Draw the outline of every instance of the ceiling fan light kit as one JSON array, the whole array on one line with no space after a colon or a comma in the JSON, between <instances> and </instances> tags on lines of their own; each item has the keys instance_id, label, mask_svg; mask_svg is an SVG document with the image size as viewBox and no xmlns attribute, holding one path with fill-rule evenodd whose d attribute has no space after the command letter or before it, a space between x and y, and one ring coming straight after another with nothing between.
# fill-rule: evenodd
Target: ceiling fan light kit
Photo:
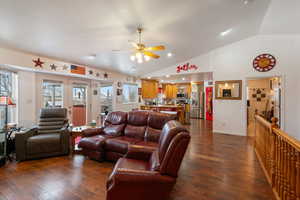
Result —
<instances>
[{"instance_id":1,"label":"ceiling fan light kit","mask_svg":"<svg viewBox=\"0 0 300 200\"><path fill-rule=\"evenodd\" d=\"M138 43L131 42L133 43L130 44L132 44L134 48L134 52L130 57L130 58L132 61L136 61L139 63L143 63L145 60L146 62L151 60L151 58L157 59L161 57L160 56L152 52L155 51L160 51L165 50L165 46L162 45L150 47L146 47L141 41L141 34L143 30L143 29L139 27L137 30L137 31L139 35L139 39Z\"/></svg>"}]
</instances>

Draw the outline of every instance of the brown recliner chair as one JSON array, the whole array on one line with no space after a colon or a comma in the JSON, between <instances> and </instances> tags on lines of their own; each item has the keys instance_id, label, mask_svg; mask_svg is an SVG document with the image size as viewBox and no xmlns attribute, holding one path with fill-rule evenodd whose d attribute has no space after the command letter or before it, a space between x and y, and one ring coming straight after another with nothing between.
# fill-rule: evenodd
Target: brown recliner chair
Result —
<instances>
[{"instance_id":1,"label":"brown recliner chair","mask_svg":"<svg viewBox=\"0 0 300 200\"><path fill-rule=\"evenodd\" d=\"M116 164L107 182L107 200L154 200L166 200L168 197L176 181L178 171L190 140L189 132L177 121L169 121L164 127L160 136L158 149L154 151L148 147L135 145L130 145L127 153L124 158L120 158Z\"/></svg>"},{"instance_id":2,"label":"brown recliner chair","mask_svg":"<svg viewBox=\"0 0 300 200\"><path fill-rule=\"evenodd\" d=\"M69 134L68 129L67 108L43 108L40 112L40 117L39 121L38 126L31 129L25 132L21 132L16 134L15 138L16 142L16 159L19 161L30 159L61 155L65 155L69 153Z\"/></svg>"}]
</instances>

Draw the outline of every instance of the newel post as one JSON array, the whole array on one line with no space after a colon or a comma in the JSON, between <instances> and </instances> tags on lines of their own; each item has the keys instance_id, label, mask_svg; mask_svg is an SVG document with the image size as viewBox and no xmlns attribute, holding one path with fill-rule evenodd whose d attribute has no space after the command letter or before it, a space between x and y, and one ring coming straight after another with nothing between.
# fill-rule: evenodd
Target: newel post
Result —
<instances>
[{"instance_id":1,"label":"newel post","mask_svg":"<svg viewBox=\"0 0 300 200\"><path fill-rule=\"evenodd\" d=\"M274 117L272 117L271 122L272 129L273 128L277 128L278 129L279 128L278 123L278 118Z\"/></svg>"}]
</instances>

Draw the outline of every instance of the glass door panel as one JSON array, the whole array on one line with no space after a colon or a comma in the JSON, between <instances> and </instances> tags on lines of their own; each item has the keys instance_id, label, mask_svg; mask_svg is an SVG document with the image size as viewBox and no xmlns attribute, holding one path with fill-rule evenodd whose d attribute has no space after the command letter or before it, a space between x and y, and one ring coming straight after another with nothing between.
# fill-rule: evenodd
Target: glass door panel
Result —
<instances>
[{"instance_id":1,"label":"glass door panel","mask_svg":"<svg viewBox=\"0 0 300 200\"><path fill-rule=\"evenodd\" d=\"M56 107L60 108L63 107L63 84L59 82L47 81L43 81L43 107L47 108L52 107Z\"/></svg>"},{"instance_id":2,"label":"glass door panel","mask_svg":"<svg viewBox=\"0 0 300 200\"><path fill-rule=\"evenodd\" d=\"M72 90L72 120L73 126L81 126L86 125L87 119L87 85L74 84Z\"/></svg>"}]
</instances>

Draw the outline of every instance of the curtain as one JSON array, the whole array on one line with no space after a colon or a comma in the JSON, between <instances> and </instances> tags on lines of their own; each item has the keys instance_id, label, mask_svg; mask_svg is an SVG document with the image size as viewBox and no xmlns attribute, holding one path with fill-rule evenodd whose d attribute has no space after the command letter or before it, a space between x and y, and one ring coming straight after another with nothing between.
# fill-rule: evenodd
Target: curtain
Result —
<instances>
[{"instance_id":1,"label":"curtain","mask_svg":"<svg viewBox=\"0 0 300 200\"><path fill-rule=\"evenodd\" d=\"M142 80L142 98L146 99L150 99L157 98L158 92L158 81L154 80Z\"/></svg>"}]
</instances>

